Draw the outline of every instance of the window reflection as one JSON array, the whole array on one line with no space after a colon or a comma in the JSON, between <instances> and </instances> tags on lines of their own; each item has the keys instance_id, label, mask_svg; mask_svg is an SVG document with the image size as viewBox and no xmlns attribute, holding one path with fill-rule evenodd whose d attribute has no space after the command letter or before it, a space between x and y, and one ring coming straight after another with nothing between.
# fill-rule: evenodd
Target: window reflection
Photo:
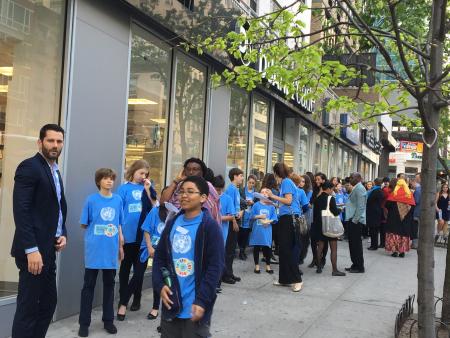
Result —
<instances>
[{"instance_id":1,"label":"window reflection","mask_svg":"<svg viewBox=\"0 0 450 338\"><path fill-rule=\"evenodd\" d=\"M60 98L65 18L65 1L26 1L1 0L0 5L0 187L0 297L8 296L16 292L18 276L17 268L9 253L14 231L14 222L12 212L12 194L16 167L23 160L34 155L37 151L36 144L40 127L48 123L58 123L60 108Z\"/></svg>"},{"instance_id":2,"label":"window reflection","mask_svg":"<svg viewBox=\"0 0 450 338\"><path fill-rule=\"evenodd\" d=\"M308 128L304 126L300 126L300 130L299 151L299 172L303 174L304 173L306 173L308 167L309 149L309 138L310 140L309 132Z\"/></svg>"},{"instance_id":3,"label":"window reflection","mask_svg":"<svg viewBox=\"0 0 450 338\"><path fill-rule=\"evenodd\" d=\"M249 109L249 95L244 91L234 87L231 88L230 113L228 143L227 168L230 169L234 167L238 167L246 173L246 169L248 142L248 131Z\"/></svg>"},{"instance_id":4,"label":"window reflection","mask_svg":"<svg viewBox=\"0 0 450 338\"><path fill-rule=\"evenodd\" d=\"M251 159L250 163L251 167L251 174L254 174L261 181L266 170L267 152L268 124L269 116L269 104L267 100L255 95L254 98L252 110L252 130L253 134L252 136Z\"/></svg>"},{"instance_id":5,"label":"window reflection","mask_svg":"<svg viewBox=\"0 0 450 338\"><path fill-rule=\"evenodd\" d=\"M203 147L205 107L206 89L206 67L205 67L181 54L178 54L176 62L175 105L175 112L172 136L171 163L168 177L173 178L178 174L182 167L183 162L190 157L202 158Z\"/></svg>"},{"instance_id":6,"label":"window reflection","mask_svg":"<svg viewBox=\"0 0 450 338\"><path fill-rule=\"evenodd\" d=\"M328 176L328 172L329 154L328 152L329 148L329 139L323 136L321 138L322 142L321 151L321 172Z\"/></svg>"},{"instance_id":7,"label":"window reflection","mask_svg":"<svg viewBox=\"0 0 450 338\"><path fill-rule=\"evenodd\" d=\"M316 173L320 171L321 165L321 137L319 134L315 134L314 137L314 158L313 169L313 173Z\"/></svg>"},{"instance_id":8,"label":"window reflection","mask_svg":"<svg viewBox=\"0 0 450 338\"><path fill-rule=\"evenodd\" d=\"M150 177L153 181L156 190L160 192L164 183L167 130L168 101L171 67L171 52L150 35L138 27L134 25L132 42L129 89L126 149L126 167L136 160L144 159L150 163Z\"/></svg>"}]
</instances>

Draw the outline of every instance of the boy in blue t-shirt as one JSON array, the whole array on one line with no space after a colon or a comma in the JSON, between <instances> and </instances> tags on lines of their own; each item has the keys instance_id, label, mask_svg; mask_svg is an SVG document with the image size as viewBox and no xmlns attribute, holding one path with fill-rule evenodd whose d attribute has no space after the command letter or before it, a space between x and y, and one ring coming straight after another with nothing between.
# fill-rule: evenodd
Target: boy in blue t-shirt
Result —
<instances>
[{"instance_id":1,"label":"boy in blue t-shirt","mask_svg":"<svg viewBox=\"0 0 450 338\"><path fill-rule=\"evenodd\" d=\"M233 270L233 265L235 250L237 243L237 237L239 230L238 219L240 222L243 212L240 208L240 204L241 200L240 196L239 187L244 181L243 171L238 168L232 168L229 172L228 176L231 182L228 186L225 192L232 200L235 219L232 220L232 227L229 228L226 243L225 266L225 270L222 282L229 284L234 284L242 279L239 277L234 275Z\"/></svg>"},{"instance_id":2,"label":"boy in blue t-shirt","mask_svg":"<svg viewBox=\"0 0 450 338\"><path fill-rule=\"evenodd\" d=\"M161 334L163 338L182 337L209 337L209 329L213 309L216 297L216 287L222 273L224 260L223 236L220 228L207 209L201 207L206 202L209 192L208 183L200 176L189 176L181 183L178 196L182 211L177 214L175 218L168 221L156 249L153 265L153 286L160 294L162 302Z\"/></svg>"},{"instance_id":3,"label":"boy in blue t-shirt","mask_svg":"<svg viewBox=\"0 0 450 338\"><path fill-rule=\"evenodd\" d=\"M235 211L233 202L230 196L224 193L225 182L224 178L220 175L214 177L213 185L219 196L221 211L222 229L224 240L224 245L226 244L227 236L228 238L229 225L235 218Z\"/></svg>"},{"instance_id":4,"label":"boy in blue t-shirt","mask_svg":"<svg viewBox=\"0 0 450 338\"><path fill-rule=\"evenodd\" d=\"M81 227L86 229L84 238L85 244L85 268L84 283L81 295L81 301L79 319L80 328L78 333L80 337L87 337L89 333L89 328L91 321L92 305L97 276L100 269L103 274L103 315L104 329L111 334L117 334L117 329L114 324L114 310L113 306L115 277L119 265L119 261L123 259L123 237L121 227L123 220L123 212L122 199L117 195L111 192L117 175L112 169L102 168L96 171L94 180L100 192L88 196L83 208L80 220Z\"/></svg>"}]
</instances>

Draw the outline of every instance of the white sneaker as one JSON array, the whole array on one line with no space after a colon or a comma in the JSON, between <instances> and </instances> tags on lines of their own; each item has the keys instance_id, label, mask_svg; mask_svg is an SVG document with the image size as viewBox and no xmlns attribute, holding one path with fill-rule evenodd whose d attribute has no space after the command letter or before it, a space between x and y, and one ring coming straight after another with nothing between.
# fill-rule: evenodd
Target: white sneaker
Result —
<instances>
[{"instance_id":1,"label":"white sneaker","mask_svg":"<svg viewBox=\"0 0 450 338\"><path fill-rule=\"evenodd\" d=\"M292 291L294 292L298 292L302 289L303 283L304 282L299 282L301 283L296 283L292 285Z\"/></svg>"}]
</instances>

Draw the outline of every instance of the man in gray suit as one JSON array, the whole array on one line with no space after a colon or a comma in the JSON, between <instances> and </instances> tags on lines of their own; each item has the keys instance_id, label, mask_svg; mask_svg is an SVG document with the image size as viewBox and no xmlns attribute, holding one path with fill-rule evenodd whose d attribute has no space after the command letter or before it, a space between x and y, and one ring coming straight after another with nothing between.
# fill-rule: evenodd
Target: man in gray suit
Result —
<instances>
[{"instance_id":1,"label":"man in gray suit","mask_svg":"<svg viewBox=\"0 0 450 338\"><path fill-rule=\"evenodd\" d=\"M362 242L362 229L366 222L366 190L361 182L362 178L360 173L355 172L351 176L350 182L353 187L352 191L346 204L346 221L348 221L348 231L349 247L352 264L350 268L345 269L351 273L365 273Z\"/></svg>"}]
</instances>

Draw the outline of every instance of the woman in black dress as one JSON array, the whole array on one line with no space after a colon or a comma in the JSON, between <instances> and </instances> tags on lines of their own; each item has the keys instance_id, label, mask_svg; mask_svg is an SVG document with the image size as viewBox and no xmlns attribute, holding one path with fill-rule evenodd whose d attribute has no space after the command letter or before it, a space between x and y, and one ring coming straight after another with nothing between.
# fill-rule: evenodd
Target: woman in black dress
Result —
<instances>
[{"instance_id":1,"label":"woman in black dress","mask_svg":"<svg viewBox=\"0 0 450 338\"><path fill-rule=\"evenodd\" d=\"M313 211L313 222L311 230L311 235L317 242L316 260L317 268L316 272L321 273L323 268L322 261L322 255L325 244L328 242L331 250L332 276L345 276L345 274L337 269L337 238L331 238L323 235L322 230L322 210L327 210L328 198L331 197L330 201L329 210L337 217L341 211L337 208L335 199L332 195L333 185L330 181L325 181L322 185L322 193L316 198Z\"/></svg>"},{"instance_id":2,"label":"woman in black dress","mask_svg":"<svg viewBox=\"0 0 450 338\"><path fill-rule=\"evenodd\" d=\"M438 221L437 232L435 239L435 242L437 242L440 236L444 237L448 236L446 226L450 218L449 203L450 203L449 188L448 183L442 184L440 192L436 195L436 217Z\"/></svg>"}]
</instances>

